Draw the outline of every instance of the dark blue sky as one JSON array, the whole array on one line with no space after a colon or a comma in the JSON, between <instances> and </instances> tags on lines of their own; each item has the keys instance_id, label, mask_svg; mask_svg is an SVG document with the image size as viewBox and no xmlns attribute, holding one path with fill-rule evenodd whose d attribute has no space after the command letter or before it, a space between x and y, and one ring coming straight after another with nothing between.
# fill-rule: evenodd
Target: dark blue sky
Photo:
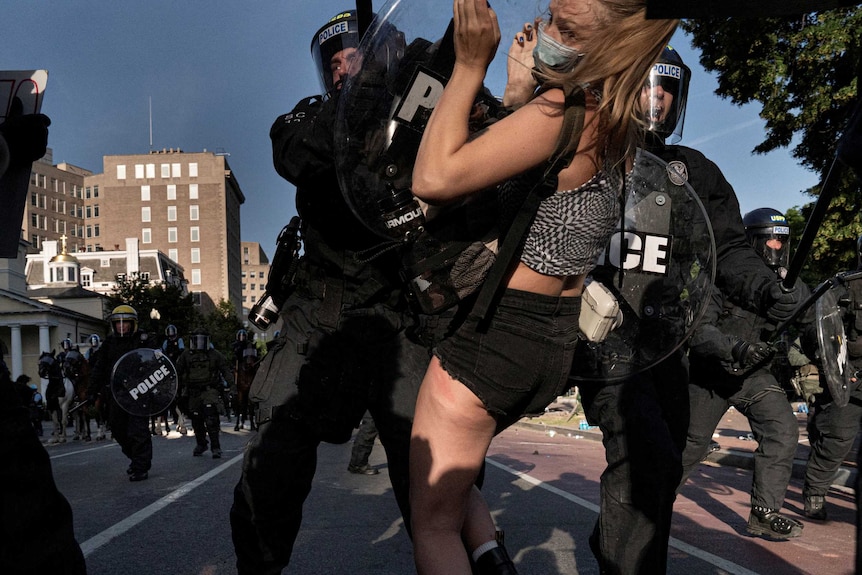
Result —
<instances>
[{"instance_id":1,"label":"dark blue sky","mask_svg":"<svg viewBox=\"0 0 862 575\"><path fill-rule=\"evenodd\" d=\"M271 257L278 232L294 213L292 186L280 178L272 168L269 129L275 118L291 109L302 98L320 91L309 54L310 38L326 20L352 3L330 0L303 1L295 0L146 0L115 2L88 0L4 0L2 8L0 70L46 68L50 73L42 111L52 118L49 141L55 163L68 162L100 174L104 155L147 153L150 149L150 99L152 103L152 147L224 152L247 198L242 208L242 240L259 242ZM767 205L782 210L811 201L799 192L817 182L818 176L799 168L786 150L759 157L749 153L763 138L763 121L758 118L756 106L737 107L714 96L715 81L700 68L686 38L679 32L672 42L694 72L682 144L698 148L719 165L737 192L743 212ZM430 10L433 15L410 23L425 37L440 35L451 15L451 1L403 0L395 16ZM502 40L499 54L504 55L517 24L533 19L538 4L501 0L491 3L501 13ZM505 68L502 55L490 70L489 85L503 86ZM390 5L375 1L374 10L385 12Z\"/></svg>"}]
</instances>

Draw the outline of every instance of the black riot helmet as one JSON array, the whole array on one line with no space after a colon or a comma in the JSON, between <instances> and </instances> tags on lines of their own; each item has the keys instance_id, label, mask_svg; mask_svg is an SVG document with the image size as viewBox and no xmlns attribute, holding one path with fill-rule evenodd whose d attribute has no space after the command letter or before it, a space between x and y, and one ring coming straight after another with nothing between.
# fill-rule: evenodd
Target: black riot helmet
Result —
<instances>
[{"instance_id":1,"label":"black riot helmet","mask_svg":"<svg viewBox=\"0 0 862 575\"><path fill-rule=\"evenodd\" d=\"M769 267L778 273L783 268L787 268L789 261L789 254L790 228L784 214L772 208L760 208L751 211L743 216L743 222L748 241L759 255Z\"/></svg>"},{"instance_id":2,"label":"black riot helmet","mask_svg":"<svg viewBox=\"0 0 862 575\"><path fill-rule=\"evenodd\" d=\"M359 23L356 10L346 10L336 15L317 31L311 41L311 52L315 67L319 75L323 92L327 94L337 87L333 79L332 60L333 56L348 48L358 48L360 42ZM351 65L374 65L385 71L394 66L404 55L406 43L403 33L395 29L391 24L372 22L369 28L378 39L369 55L369 59L374 61L355 62Z\"/></svg>"},{"instance_id":3,"label":"black riot helmet","mask_svg":"<svg viewBox=\"0 0 862 575\"><path fill-rule=\"evenodd\" d=\"M205 351L209 349L210 339L208 332L202 328L197 328L190 334L190 349L194 351Z\"/></svg>"},{"instance_id":4,"label":"black riot helmet","mask_svg":"<svg viewBox=\"0 0 862 575\"><path fill-rule=\"evenodd\" d=\"M178 331L175 325L169 324L165 330L165 335L170 341L176 340L178 335Z\"/></svg>"},{"instance_id":5,"label":"black riot helmet","mask_svg":"<svg viewBox=\"0 0 862 575\"><path fill-rule=\"evenodd\" d=\"M333 75L330 66L332 57L339 52L348 48L357 48L360 40L358 19L355 10L348 10L339 13L332 18L317 31L311 41L311 52L314 64L319 74L323 90L326 94L334 88Z\"/></svg>"},{"instance_id":6,"label":"black riot helmet","mask_svg":"<svg viewBox=\"0 0 862 575\"><path fill-rule=\"evenodd\" d=\"M248 333L245 329L241 329L236 332L236 341L239 342L246 342L248 339Z\"/></svg>"},{"instance_id":7,"label":"black riot helmet","mask_svg":"<svg viewBox=\"0 0 862 575\"><path fill-rule=\"evenodd\" d=\"M669 144L674 144L680 141L682 136L690 77L691 72L675 49L668 45L650 71L643 93L649 97L645 106L647 128Z\"/></svg>"}]
</instances>

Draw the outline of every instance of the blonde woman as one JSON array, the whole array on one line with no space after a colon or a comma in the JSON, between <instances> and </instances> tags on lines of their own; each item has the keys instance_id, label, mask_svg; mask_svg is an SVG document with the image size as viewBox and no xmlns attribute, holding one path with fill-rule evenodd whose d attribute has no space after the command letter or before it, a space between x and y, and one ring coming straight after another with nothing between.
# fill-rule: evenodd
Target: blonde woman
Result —
<instances>
[{"instance_id":1,"label":"blonde woman","mask_svg":"<svg viewBox=\"0 0 862 575\"><path fill-rule=\"evenodd\" d=\"M419 574L469 574L472 569L461 538L487 509L473 485L493 436L526 414L539 413L566 387L578 333L581 288L619 217L619 195L642 130L634 108L649 71L676 28L677 20L645 20L646 0L551 0L547 14L535 21L536 45L534 56L541 87L535 96L506 118L471 136L467 128L470 110L501 38L496 16L485 0L454 0L455 54L454 70L424 132L413 174L413 194L432 204L442 204L498 184L504 205L517 205L535 181L523 175L548 164L563 124L564 84L583 87L586 99L584 127L571 165L559 172L557 192L543 201L524 241L524 248L487 325L468 319L436 348L419 393L410 446L410 493L415 559ZM515 567L502 550L496 573L515 573Z\"/></svg>"}]
</instances>

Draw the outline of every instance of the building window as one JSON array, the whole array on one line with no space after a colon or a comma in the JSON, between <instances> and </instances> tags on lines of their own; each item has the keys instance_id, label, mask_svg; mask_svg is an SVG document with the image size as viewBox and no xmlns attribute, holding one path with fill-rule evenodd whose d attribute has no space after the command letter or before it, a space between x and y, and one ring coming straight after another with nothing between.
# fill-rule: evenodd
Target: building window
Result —
<instances>
[{"instance_id":1,"label":"building window","mask_svg":"<svg viewBox=\"0 0 862 575\"><path fill-rule=\"evenodd\" d=\"M190 205L189 208L189 219L192 221L198 221L199 219L199 206L197 205Z\"/></svg>"},{"instance_id":2,"label":"building window","mask_svg":"<svg viewBox=\"0 0 862 575\"><path fill-rule=\"evenodd\" d=\"M146 164L146 177L149 179L154 179L155 177L155 164Z\"/></svg>"},{"instance_id":3,"label":"building window","mask_svg":"<svg viewBox=\"0 0 862 575\"><path fill-rule=\"evenodd\" d=\"M93 196L94 198L98 198L99 196L99 187L98 185L94 185L93 188Z\"/></svg>"},{"instance_id":4,"label":"building window","mask_svg":"<svg viewBox=\"0 0 862 575\"><path fill-rule=\"evenodd\" d=\"M191 263L195 264L200 263L200 248L192 248L190 253Z\"/></svg>"},{"instance_id":5,"label":"building window","mask_svg":"<svg viewBox=\"0 0 862 575\"><path fill-rule=\"evenodd\" d=\"M175 184L171 184L167 186L167 200L176 200L176 186Z\"/></svg>"},{"instance_id":6,"label":"building window","mask_svg":"<svg viewBox=\"0 0 862 575\"><path fill-rule=\"evenodd\" d=\"M177 207L175 206L168 206L167 209L167 219L172 222L177 221Z\"/></svg>"},{"instance_id":7,"label":"building window","mask_svg":"<svg viewBox=\"0 0 862 575\"><path fill-rule=\"evenodd\" d=\"M94 227L94 237L99 237L100 235L100 226L99 224L95 224Z\"/></svg>"},{"instance_id":8,"label":"building window","mask_svg":"<svg viewBox=\"0 0 862 575\"><path fill-rule=\"evenodd\" d=\"M264 271L260 271L259 274L259 278L262 279L266 276L265 275Z\"/></svg>"},{"instance_id":9,"label":"building window","mask_svg":"<svg viewBox=\"0 0 862 575\"><path fill-rule=\"evenodd\" d=\"M189 177L198 177L198 164L195 162L189 164Z\"/></svg>"},{"instance_id":10,"label":"building window","mask_svg":"<svg viewBox=\"0 0 862 575\"><path fill-rule=\"evenodd\" d=\"M150 279L150 273L148 272L141 272L139 275L140 279L141 279L144 281L149 281Z\"/></svg>"},{"instance_id":11,"label":"building window","mask_svg":"<svg viewBox=\"0 0 862 575\"><path fill-rule=\"evenodd\" d=\"M141 188L141 201L150 201L150 186L148 185L142 185Z\"/></svg>"},{"instance_id":12,"label":"building window","mask_svg":"<svg viewBox=\"0 0 862 575\"><path fill-rule=\"evenodd\" d=\"M36 207L38 206L38 196L39 195L34 192L32 192L30 198L30 202L31 206Z\"/></svg>"},{"instance_id":13,"label":"building window","mask_svg":"<svg viewBox=\"0 0 862 575\"><path fill-rule=\"evenodd\" d=\"M192 285L200 285L201 283L201 270L196 268L191 269L191 281Z\"/></svg>"},{"instance_id":14,"label":"building window","mask_svg":"<svg viewBox=\"0 0 862 575\"><path fill-rule=\"evenodd\" d=\"M241 290L243 290L243 291L247 289L247 284L243 283L241 285Z\"/></svg>"},{"instance_id":15,"label":"building window","mask_svg":"<svg viewBox=\"0 0 862 575\"><path fill-rule=\"evenodd\" d=\"M143 228L142 231L142 243L147 244L153 243L152 242L152 232L151 228Z\"/></svg>"},{"instance_id":16,"label":"building window","mask_svg":"<svg viewBox=\"0 0 862 575\"><path fill-rule=\"evenodd\" d=\"M161 164L160 169L161 167L161 177L164 178L170 178L170 164Z\"/></svg>"},{"instance_id":17,"label":"building window","mask_svg":"<svg viewBox=\"0 0 862 575\"><path fill-rule=\"evenodd\" d=\"M86 228L86 237L89 238L93 237L92 234L92 227L91 225L87 225Z\"/></svg>"},{"instance_id":18,"label":"building window","mask_svg":"<svg viewBox=\"0 0 862 575\"><path fill-rule=\"evenodd\" d=\"M202 292L198 291L193 291L191 293L193 305L199 306L201 305L202 297L201 299Z\"/></svg>"},{"instance_id":19,"label":"building window","mask_svg":"<svg viewBox=\"0 0 862 575\"><path fill-rule=\"evenodd\" d=\"M138 179L144 179L144 165L140 164L136 164L135 167L135 178Z\"/></svg>"},{"instance_id":20,"label":"building window","mask_svg":"<svg viewBox=\"0 0 862 575\"><path fill-rule=\"evenodd\" d=\"M88 219L92 217L92 207L89 205L88 204L85 208L86 216L84 216Z\"/></svg>"},{"instance_id":21,"label":"building window","mask_svg":"<svg viewBox=\"0 0 862 575\"><path fill-rule=\"evenodd\" d=\"M189 198L190 200L194 200L198 199L199 196L198 191L198 184L189 184Z\"/></svg>"},{"instance_id":22,"label":"building window","mask_svg":"<svg viewBox=\"0 0 862 575\"><path fill-rule=\"evenodd\" d=\"M200 238L199 227L195 226L190 228L190 241L193 242L199 242Z\"/></svg>"},{"instance_id":23,"label":"building window","mask_svg":"<svg viewBox=\"0 0 862 575\"><path fill-rule=\"evenodd\" d=\"M93 217L99 217L100 215L100 211L99 206L98 204L94 204L93 209Z\"/></svg>"},{"instance_id":24,"label":"building window","mask_svg":"<svg viewBox=\"0 0 862 575\"><path fill-rule=\"evenodd\" d=\"M181 176L181 164L179 163L174 163L171 165L172 177L176 178L180 178Z\"/></svg>"},{"instance_id":25,"label":"building window","mask_svg":"<svg viewBox=\"0 0 862 575\"><path fill-rule=\"evenodd\" d=\"M256 288L257 284L252 283L251 285L250 283L250 288L253 292Z\"/></svg>"},{"instance_id":26,"label":"building window","mask_svg":"<svg viewBox=\"0 0 862 575\"><path fill-rule=\"evenodd\" d=\"M178 260L178 250L176 249L169 249L168 253L168 257L175 262L179 261Z\"/></svg>"},{"instance_id":27,"label":"building window","mask_svg":"<svg viewBox=\"0 0 862 575\"><path fill-rule=\"evenodd\" d=\"M31 213L31 227L36 228L38 228L39 222L39 218L38 214L34 213Z\"/></svg>"},{"instance_id":28,"label":"building window","mask_svg":"<svg viewBox=\"0 0 862 575\"><path fill-rule=\"evenodd\" d=\"M177 243L177 228L175 227L169 227L168 230L168 242L171 243Z\"/></svg>"},{"instance_id":29,"label":"building window","mask_svg":"<svg viewBox=\"0 0 862 575\"><path fill-rule=\"evenodd\" d=\"M82 287L89 288L92 284L92 272L86 272L82 271L81 276L81 281Z\"/></svg>"},{"instance_id":30,"label":"building window","mask_svg":"<svg viewBox=\"0 0 862 575\"><path fill-rule=\"evenodd\" d=\"M118 180L125 180L126 178L126 166L124 165L117 165L117 176L116 176Z\"/></svg>"},{"instance_id":31,"label":"building window","mask_svg":"<svg viewBox=\"0 0 862 575\"><path fill-rule=\"evenodd\" d=\"M141 208L141 221L144 222L150 222L151 220L151 208L148 206L146 206Z\"/></svg>"}]
</instances>

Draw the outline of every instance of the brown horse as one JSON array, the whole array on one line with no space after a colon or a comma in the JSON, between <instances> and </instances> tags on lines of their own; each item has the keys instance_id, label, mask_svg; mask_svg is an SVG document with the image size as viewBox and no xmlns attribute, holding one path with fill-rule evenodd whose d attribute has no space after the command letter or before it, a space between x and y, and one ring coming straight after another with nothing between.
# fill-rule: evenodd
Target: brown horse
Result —
<instances>
[{"instance_id":1,"label":"brown horse","mask_svg":"<svg viewBox=\"0 0 862 575\"><path fill-rule=\"evenodd\" d=\"M257 349L252 342L246 341L236 352L237 357L235 374L236 386L236 396L234 402L234 408L236 419L235 431L243 430L247 418L249 422L251 431L257 429L254 419L254 410L249 401L249 390L259 365L259 361Z\"/></svg>"}]
</instances>

